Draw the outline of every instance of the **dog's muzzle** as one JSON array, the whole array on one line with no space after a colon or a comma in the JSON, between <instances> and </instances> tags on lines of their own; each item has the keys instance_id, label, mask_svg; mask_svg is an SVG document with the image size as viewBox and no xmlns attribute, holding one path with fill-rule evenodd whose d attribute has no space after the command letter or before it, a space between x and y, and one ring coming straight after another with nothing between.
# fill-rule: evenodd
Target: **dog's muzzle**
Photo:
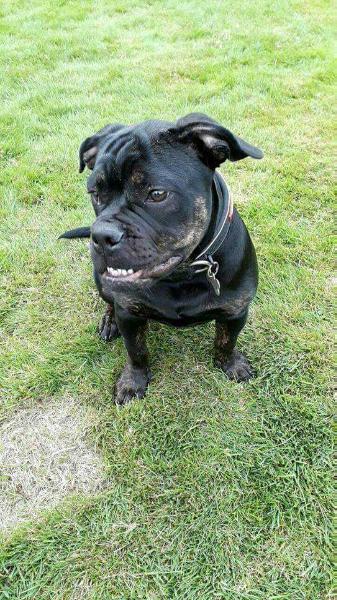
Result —
<instances>
[{"instance_id":1,"label":"dog's muzzle","mask_svg":"<svg viewBox=\"0 0 337 600\"><path fill-rule=\"evenodd\" d=\"M116 220L113 222L109 222L101 219L97 219L93 225L91 231L91 237L93 245L96 251L105 253L110 251L114 249L121 241L124 236L123 230Z\"/></svg>"}]
</instances>

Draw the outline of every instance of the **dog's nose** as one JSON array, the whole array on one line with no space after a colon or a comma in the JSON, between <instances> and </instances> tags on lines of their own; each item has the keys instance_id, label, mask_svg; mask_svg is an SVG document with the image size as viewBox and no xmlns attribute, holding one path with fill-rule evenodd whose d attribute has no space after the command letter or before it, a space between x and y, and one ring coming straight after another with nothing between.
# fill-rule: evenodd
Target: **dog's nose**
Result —
<instances>
[{"instance_id":1,"label":"dog's nose","mask_svg":"<svg viewBox=\"0 0 337 600\"><path fill-rule=\"evenodd\" d=\"M123 236L123 232L117 225L103 221L98 221L92 226L91 235L94 246L104 248L110 249L118 244L121 240Z\"/></svg>"}]
</instances>

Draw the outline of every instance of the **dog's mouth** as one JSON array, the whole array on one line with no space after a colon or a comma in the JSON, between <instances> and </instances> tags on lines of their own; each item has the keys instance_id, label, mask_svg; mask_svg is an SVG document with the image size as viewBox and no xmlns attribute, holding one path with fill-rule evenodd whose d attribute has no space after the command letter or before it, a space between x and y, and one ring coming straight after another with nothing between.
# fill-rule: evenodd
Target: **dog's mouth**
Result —
<instances>
[{"instance_id":1,"label":"dog's mouth","mask_svg":"<svg viewBox=\"0 0 337 600\"><path fill-rule=\"evenodd\" d=\"M150 267L146 267L136 270L129 268L129 269L113 267L108 267L102 276L108 281L112 283L122 282L127 283L133 283L139 281L160 278L172 272L173 269L183 260L181 256L173 256L161 264Z\"/></svg>"}]
</instances>

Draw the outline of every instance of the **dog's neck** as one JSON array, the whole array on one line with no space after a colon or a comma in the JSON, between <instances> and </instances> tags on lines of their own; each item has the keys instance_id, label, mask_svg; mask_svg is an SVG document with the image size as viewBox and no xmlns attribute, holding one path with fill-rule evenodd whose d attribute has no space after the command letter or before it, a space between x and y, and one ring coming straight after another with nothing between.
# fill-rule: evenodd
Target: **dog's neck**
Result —
<instances>
[{"instance_id":1,"label":"dog's neck","mask_svg":"<svg viewBox=\"0 0 337 600\"><path fill-rule=\"evenodd\" d=\"M220 283L216 276L219 269L219 264L213 257L222 245L228 234L232 220L233 210L233 205L230 190L225 181L219 173L215 172L213 179L212 190L213 211L212 212L211 223L215 223L213 227L209 229L201 242L193 254L193 259L188 265L192 267L197 267L196 273L205 271L207 279L212 286L216 295L220 295Z\"/></svg>"},{"instance_id":2,"label":"dog's neck","mask_svg":"<svg viewBox=\"0 0 337 600\"><path fill-rule=\"evenodd\" d=\"M215 171L212 184L212 213L210 221L211 224L203 238L194 251L192 255L190 265L207 256L213 256L221 246L228 234L231 223L233 212L233 205L231 193L229 187L221 175Z\"/></svg>"}]
</instances>

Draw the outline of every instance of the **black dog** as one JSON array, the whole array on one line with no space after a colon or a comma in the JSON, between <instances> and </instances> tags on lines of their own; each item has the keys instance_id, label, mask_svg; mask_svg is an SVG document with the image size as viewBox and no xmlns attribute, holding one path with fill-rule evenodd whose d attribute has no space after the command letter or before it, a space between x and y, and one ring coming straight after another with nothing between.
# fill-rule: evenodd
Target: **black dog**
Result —
<instances>
[{"instance_id":1,"label":"black dog","mask_svg":"<svg viewBox=\"0 0 337 600\"><path fill-rule=\"evenodd\" d=\"M122 334L128 353L128 361L116 385L115 403L124 404L136 396L143 397L151 377L145 337L147 321L152 319L178 327L216 320L215 363L231 379L244 382L253 375L245 357L235 349L236 340L247 319L248 307L256 292L258 275L255 251L245 225L233 205L228 188L216 169L224 160L236 161L247 157L262 158L263 152L236 136L207 116L195 113L178 120L176 124L163 121L147 121L135 126L109 125L84 141L80 148L80 173L86 166L92 170L87 186L97 218L91 228L83 228L65 233L62 237L91 237L91 251L97 288L108 306L100 327L100 335L105 340L110 340Z\"/></svg>"}]
</instances>

